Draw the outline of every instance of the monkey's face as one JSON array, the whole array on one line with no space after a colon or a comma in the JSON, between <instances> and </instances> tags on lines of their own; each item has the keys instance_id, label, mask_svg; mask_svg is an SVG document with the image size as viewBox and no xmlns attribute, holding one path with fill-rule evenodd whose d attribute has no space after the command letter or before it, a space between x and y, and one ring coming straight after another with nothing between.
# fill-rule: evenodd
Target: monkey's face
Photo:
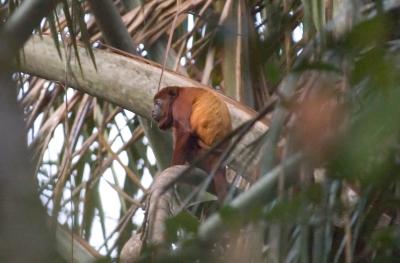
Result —
<instances>
[{"instance_id":1,"label":"monkey's face","mask_svg":"<svg viewBox=\"0 0 400 263\"><path fill-rule=\"evenodd\" d=\"M163 130L171 128L173 125L173 104L175 100L178 95L179 89L178 87L166 87L157 93L154 98L154 103L152 113L152 118L158 123L158 127Z\"/></svg>"},{"instance_id":2,"label":"monkey's face","mask_svg":"<svg viewBox=\"0 0 400 263\"><path fill-rule=\"evenodd\" d=\"M163 108L164 105L163 100L158 98L159 99L155 99L154 102L152 113L152 117L156 122L160 122L162 118L163 118L165 114L164 115L165 110Z\"/></svg>"},{"instance_id":3,"label":"monkey's face","mask_svg":"<svg viewBox=\"0 0 400 263\"><path fill-rule=\"evenodd\" d=\"M152 113L152 117L158 124L159 128L164 130L169 128L172 127L173 122L172 113L172 102L170 98L165 99L161 98L155 98Z\"/></svg>"}]
</instances>

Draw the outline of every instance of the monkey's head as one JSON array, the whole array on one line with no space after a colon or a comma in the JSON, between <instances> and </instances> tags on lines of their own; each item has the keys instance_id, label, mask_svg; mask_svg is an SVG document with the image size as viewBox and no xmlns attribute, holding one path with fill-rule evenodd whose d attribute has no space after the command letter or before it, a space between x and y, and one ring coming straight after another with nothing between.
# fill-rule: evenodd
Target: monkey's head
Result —
<instances>
[{"instance_id":1,"label":"monkey's head","mask_svg":"<svg viewBox=\"0 0 400 263\"><path fill-rule=\"evenodd\" d=\"M173 118L172 109L173 103L179 92L179 87L167 87L159 91L154 97L154 104L152 112L152 118L158 123L158 127L163 130L171 128L173 124Z\"/></svg>"}]
</instances>

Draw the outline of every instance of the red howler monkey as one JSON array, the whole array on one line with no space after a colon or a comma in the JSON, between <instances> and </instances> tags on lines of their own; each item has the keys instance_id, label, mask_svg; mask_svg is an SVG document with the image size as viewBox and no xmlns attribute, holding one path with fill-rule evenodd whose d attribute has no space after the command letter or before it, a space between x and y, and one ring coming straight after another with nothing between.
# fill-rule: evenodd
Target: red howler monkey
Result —
<instances>
[{"instance_id":1,"label":"red howler monkey","mask_svg":"<svg viewBox=\"0 0 400 263\"><path fill-rule=\"evenodd\" d=\"M173 86L164 88L157 93L154 98L154 107L152 113L153 119L158 122L158 127L163 130L173 127L174 145L172 165L179 165L192 162L197 157L215 143L220 140L232 130L230 115L227 107L224 102L211 91L204 88L186 88ZM217 171L213 179L213 186L220 202L226 197L228 184L225 177L225 168L221 167ZM218 161L221 154L221 149L216 153L211 153L199 166L207 172L210 172Z\"/></svg>"}]
</instances>

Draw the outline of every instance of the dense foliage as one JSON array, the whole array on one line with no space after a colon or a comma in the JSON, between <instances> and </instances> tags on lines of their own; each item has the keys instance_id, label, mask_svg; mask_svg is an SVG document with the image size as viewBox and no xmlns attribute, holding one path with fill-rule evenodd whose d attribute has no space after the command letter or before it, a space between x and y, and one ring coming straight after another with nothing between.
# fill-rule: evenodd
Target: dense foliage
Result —
<instances>
[{"instance_id":1,"label":"dense foliage","mask_svg":"<svg viewBox=\"0 0 400 263\"><path fill-rule=\"evenodd\" d=\"M244 149L245 155L237 162L239 153L233 149L227 155L226 163L234 168L236 176L230 176L239 190L219 209L213 198L190 195L191 199L186 199L185 190L180 191L182 198L179 209L166 223L166 238L164 244L145 246L141 260L177 261L258 262L395 262L400 256L399 200L400 142L399 32L400 6L389 1L328 1L292 0L239 1L111 0L94 1L64 0L45 18L33 33L53 38L55 46L68 65L71 55L79 61L78 50L83 48L96 66L96 50L103 49L116 56L134 54L159 63L166 68L221 91L239 102L236 106L252 108L251 118L232 135L235 146L245 133L251 133L251 121L257 118L269 125L264 134ZM17 72L13 75L18 87L18 100L24 109L29 147L32 151L40 199L57 226L70 230L76 242L94 247L94 258L116 260L132 232L143 229L145 201L149 186L158 172L166 168L171 145L169 136L161 133L144 118L102 98L88 95L70 85L71 76L67 73L59 79L45 79L30 72ZM12 23L12 17L26 1L2 0L0 4L1 29ZM124 44L126 36L132 38L132 43ZM24 63L22 52L17 64Z\"/></svg>"}]
</instances>

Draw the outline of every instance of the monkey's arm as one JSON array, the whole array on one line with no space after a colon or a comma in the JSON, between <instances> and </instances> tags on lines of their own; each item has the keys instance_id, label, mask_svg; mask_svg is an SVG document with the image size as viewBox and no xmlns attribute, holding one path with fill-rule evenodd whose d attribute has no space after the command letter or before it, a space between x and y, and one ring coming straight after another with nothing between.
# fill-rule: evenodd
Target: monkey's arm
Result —
<instances>
[{"instance_id":1,"label":"monkey's arm","mask_svg":"<svg viewBox=\"0 0 400 263\"><path fill-rule=\"evenodd\" d=\"M190 132L189 131L178 126L179 127L174 127L175 143L173 152L172 165L181 165L185 164L191 160L190 156L189 156L191 148L194 142Z\"/></svg>"},{"instance_id":2,"label":"monkey's arm","mask_svg":"<svg viewBox=\"0 0 400 263\"><path fill-rule=\"evenodd\" d=\"M177 165L184 164L191 161L192 148L194 144L194 139L192 135L192 130L190 124L190 117L192 109L192 100L181 94L174 101L172 112L173 110L174 128L174 137L175 141L174 146L172 162L172 165Z\"/></svg>"}]
</instances>

